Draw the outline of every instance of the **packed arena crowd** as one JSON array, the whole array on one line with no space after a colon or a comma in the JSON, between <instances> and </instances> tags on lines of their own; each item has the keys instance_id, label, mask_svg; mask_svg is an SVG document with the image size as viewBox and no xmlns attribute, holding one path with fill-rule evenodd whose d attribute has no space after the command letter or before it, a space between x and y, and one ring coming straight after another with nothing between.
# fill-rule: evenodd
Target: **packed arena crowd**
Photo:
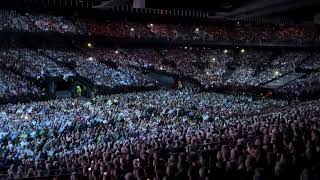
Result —
<instances>
[{"instance_id":1,"label":"packed arena crowd","mask_svg":"<svg viewBox=\"0 0 320 180\"><path fill-rule=\"evenodd\" d=\"M108 59L97 60L98 56L86 56L85 54L67 50L65 51L42 49L37 50L27 49L2 49L0 53L0 63L2 68L7 68L13 72L25 77L28 77L37 80L49 77L62 77L66 78L78 75L82 77L86 78L98 85L103 85L112 87L123 86L147 86L156 82L151 78L144 74L139 70L132 68L130 68L128 63L125 65L115 67L111 67L104 63L102 63ZM74 68L66 65L68 63L75 63ZM14 87L14 82L12 82Z\"/></svg>"},{"instance_id":2,"label":"packed arena crowd","mask_svg":"<svg viewBox=\"0 0 320 180\"><path fill-rule=\"evenodd\" d=\"M285 93L287 93L289 92L295 95L306 94L311 94L319 91L320 89L320 74L318 71L317 73L313 73L302 78L299 78L285 85L278 89L277 90L277 91Z\"/></svg>"},{"instance_id":3,"label":"packed arena crowd","mask_svg":"<svg viewBox=\"0 0 320 180\"><path fill-rule=\"evenodd\" d=\"M180 48L162 49L96 49L91 51L88 55L95 57L101 57L106 60L110 60L116 64L124 66L129 66L148 68L154 69L186 77L190 77L195 79L205 86L218 86L229 85L238 86L245 85L258 86L291 72L295 72L298 67L305 69L318 69L318 62L319 52L314 53L301 51L302 52L290 51L274 52L266 50L261 50L249 49L245 51L244 49L219 49L203 48L181 47ZM226 75L229 70L228 65L234 65L236 69L232 72L230 77Z\"/></svg>"},{"instance_id":4,"label":"packed arena crowd","mask_svg":"<svg viewBox=\"0 0 320 180\"><path fill-rule=\"evenodd\" d=\"M317 31L310 30L306 27L299 25L286 25L255 23L251 23L229 22L204 25L177 24L148 22L143 23L139 22L122 21L116 20L99 21L88 19L77 19L74 17L67 17L55 15L50 15L26 13L22 13L14 11L10 11L0 10L0 30L5 31L47 32L67 33L76 34L97 35L109 37L120 38L147 39L179 40L188 41L198 40L199 41L215 41L219 40L249 42L280 41L289 41L295 43L299 43L303 41L319 40L320 33Z\"/></svg>"},{"instance_id":5,"label":"packed arena crowd","mask_svg":"<svg viewBox=\"0 0 320 180\"><path fill-rule=\"evenodd\" d=\"M43 77L47 76L55 76L72 75L73 73L68 69L66 67L60 66L55 62L42 55L39 50L25 49L0 49L0 64L4 67L16 71L14 72L19 72L23 76L25 76L37 79L45 78Z\"/></svg>"},{"instance_id":6,"label":"packed arena crowd","mask_svg":"<svg viewBox=\"0 0 320 180\"><path fill-rule=\"evenodd\" d=\"M85 53L76 53L72 51L60 51L57 53L54 51L47 50L52 58L57 59L61 62L65 63L68 62L72 62L75 64L74 71L81 76L86 78L93 82L97 85L104 85L109 87L128 86L146 86L151 85L157 83L153 79L144 74L139 69L131 68L129 63L123 64L116 64L116 66L112 66L112 64L110 64L112 56L101 56L102 54L98 52L94 54L89 52ZM106 49L106 54L111 55L108 52Z\"/></svg>"},{"instance_id":7,"label":"packed arena crowd","mask_svg":"<svg viewBox=\"0 0 320 180\"><path fill-rule=\"evenodd\" d=\"M37 87L33 82L26 79L9 71L1 70L0 71L0 98L5 98L15 96L21 96L30 94L34 94L39 93L39 89Z\"/></svg>"},{"instance_id":8,"label":"packed arena crowd","mask_svg":"<svg viewBox=\"0 0 320 180\"><path fill-rule=\"evenodd\" d=\"M232 178L253 179L281 179L294 170L289 179L299 179L299 177L318 178L318 169L319 143L318 139L319 113L319 100L291 105L286 101L278 101L269 99L261 100L246 96L198 92L193 89L177 91L158 91L100 96L90 99L70 99L43 101L24 104L9 104L0 106L0 117L1 179L16 179L38 177L51 178L56 177L78 179L210 179ZM87 49L82 52L71 49L58 50L52 49L2 49L0 59L1 65L0 82L0 96L7 96L39 93L39 89L31 80L52 76L79 75L88 79L96 84L113 87L143 85L156 81L141 72L145 69L151 69L198 79L204 85L258 85L289 72L295 71L298 67L314 71L318 69L318 53L302 51L284 51L278 52L250 49L217 49L181 47L169 49ZM320 80L318 71L292 81L277 90L291 92L298 94L319 90ZM235 66L232 74L226 79L225 75L230 70L229 66Z\"/></svg>"},{"instance_id":9,"label":"packed arena crowd","mask_svg":"<svg viewBox=\"0 0 320 180\"><path fill-rule=\"evenodd\" d=\"M306 54L302 52L297 53L295 52L286 52L282 53L270 61L271 54L267 52L255 52L251 53L249 52L241 57L242 63L240 67L235 70L231 77L227 82L229 83L236 82L239 84L247 84L256 86L267 82L283 75L290 72L294 72L297 65L299 65L303 60L307 58ZM263 64L264 70L258 73L257 70L257 66Z\"/></svg>"},{"instance_id":10,"label":"packed arena crowd","mask_svg":"<svg viewBox=\"0 0 320 180\"><path fill-rule=\"evenodd\" d=\"M258 87L268 82L297 71L297 68L304 69L311 72L305 76L290 82L277 90L278 92L291 91L298 95L309 92L316 92L320 82L318 70L319 66L319 52L295 51L278 51L247 49L217 49L205 48L177 47L178 48L164 49L121 48L115 49L111 48L103 49L96 48L92 49L83 49L83 51L72 49L23 49L19 48L11 49L0 49L0 64L3 69L19 76L16 81L6 81L10 77L4 76L1 77L2 82L7 82L1 84L3 88L2 97L4 92L8 92L8 88L15 91L22 91L26 93L23 86L17 86L17 84L25 84L25 77L35 81L52 77L62 77L66 79L77 76L87 79L96 85L112 88L129 86L141 87L152 86L156 86L158 82L147 74L144 70L155 70L182 77L196 79L204 88L215 87L252 87Z\"/></svg>"},{"instance_id":11,"label":"packed arena crowd","mask_svg":"<svg viewBox=\"0 0 320 180\"><path fill-rule=\"evenodd\" d=\"M108 97L97 97L94 101L76 100L60 100L45 102L34 103L23 105L8 105L1 109L2 131L1 141L7 139L8 153L12 154L11 160L21 160L26 152L28 156L33 156L33 162L37 155L36 151L37 147L34 143L38 142L40 146L48 147L49 156L59 155L63 156L77 150L80 152L86 147L76 147L67 153L68 148L56 148L51 146L57 144L54 142L44 142L47 138L55 135L57 130L60 134L75 130L70 129L74 124L76 129L82 130L82 126L86 127L89 132L96 126L103 124L113 124L112 129L116 123L120 133L117 137L113 137L118 143L124 143L131 139L127 136L133 135L142 136L150 130L150 135L156 133L152 127L157 128L155 123L161 123L160 117L165 116L178 116L178 114L184 114L184 122L191 118L195 120L204 117L205 119L214 118L217 120L221 118L234 116L245 110L247 114L256 113L269 106L277 105L271 101L254 101L249 98L243 97L225 96L217 94L194 94L190 92L168 92L165 91L161 92L154 92L139 94L127 94L115 95ZM88 140L87 148L94 148L96 142ZM104 137L110 141L115 134L112 132L111 137ZM146 124L146 126L139 126L139 121ZM156 122L146 121L149 117ZM18 131L7 131L10 129L15 129ZM226 103L219 103L222 99ZM282 101L282 105L287 104ZM111 131L106 129L106 133ZM127 130L129 132L120 132ZM58 141L63 139L57 138ZM85 145L80 142L81 146ZM121 134L125 135L121 138ZM143 103L144 101L149 103ZM150 127L147 129L143 128Z\"/></svg>"},{"instance_id":12,"label":"packed arena crowd","mask_svg":"<svg viewBox=\"0 0 320 180\"><path fill-rule=\"evenodd\" d=\"M96 47L90 43L89 47L78 46L75 40L56 49L49 46L36 45L32 48L21 47L14 43L8 45L4 42L0 50L0 179L64 179L79 180L86 179L99 180L209 180L213 179L266 180L315 180L320 179L320 100L315 98L320 92L320 52L316 49L291 49L227 47L221 48L179 46L153 47ZM111 19L102 21L85 18L26 12L0 10L0 32L43 32L125 39L143 39L187 42L194 41L267 42L288 42L294 44L320 40L320 28L295 25L222 21L218 23L185 24L181 23L147 22ZM67 87L74 80L92 88L92 94L76 98L54 99L44 92L55 85L49 86L50 81ZM259 96L235 90L245 87L259 89L274 81L278 82L270 93L289 94L300 98L281 100L272 99L263 93ZM160 74L175 82L174 87L162 86ZM148 89L142 87L158 87L144 92L139 92L120 90L133 88ZM15 101L14 97L24 97L30 96L27 103ZM313 100L300 101L305 94L315 95ZM47 97L46 100L39 101L32 96ZM111 89L115 90L116 94L108 94ZM220 93L223 88L232 90Z\"/></svg>"},{"instance_id":13,"label":"packed arena crowd","mask_svg":"<svg viewBox=\"0 0 320 180\"><path fill-rule=\"evenodd\" d=\"M3 178L52 177L67 175L73 179L219 179L227 177L233 179L280 179L285 177L291 179L315 179L319 178L319 117L319 101L290 105L286 101L263 100L255 100L251 97L227 95L211 93L199 93L188 90L180 91L160 91L144 93L134 93L105 96L98 96L92 100L76 99L56 100L23 104L1 106L1 132L0 136L1 156L1 167L6 167L7 173Z\"/></svg>"}]
</instances>

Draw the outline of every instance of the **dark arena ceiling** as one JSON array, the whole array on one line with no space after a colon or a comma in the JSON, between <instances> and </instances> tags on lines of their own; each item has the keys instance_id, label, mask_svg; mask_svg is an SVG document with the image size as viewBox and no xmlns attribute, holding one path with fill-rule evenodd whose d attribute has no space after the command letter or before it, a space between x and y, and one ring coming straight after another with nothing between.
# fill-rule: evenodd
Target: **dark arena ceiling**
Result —
<instances>
[{"instance_id":1,"label":"dark arena ceiling","mask_svg":"<svg viewBox=\"0 0 320 180\"><path fill-rule=\"evenodd\" d=\"M198 1L176 0L144 0L145 8L160 9L186 9L201 10L209 12L210 16L217 17L226 17L230 18L239 17L243 18L250 17L276 17L298 19L309 20L313 19L315 15L320 14L320 0L249 0L245 1L241 0L202 0ZM19 5L23 8L29 8L40 7L45 4L56 5L67 4L68 6L75 5L87 8L93 8L106 9L121 6L132 6L134 1L141 1L139 0L12 0L8 1L4 0L0 2L0 7L4 4L14 4L15 6ZM26 3L32 6L25 6Z\"/></svg>"},{"instance_id":2,"label":"dark arena ceiling","mask_svg":"<svg viewBox=\"0 0 320 180\"><path fill-rule=\"evenodd\" d=\"M147 0L146 6L150 5L150 7L157 7L167 8L165 7L173 8L178 8L181 6L184 8L203 9L209 11L212 16L241 17L273 16L282 16L295 18L304 17L313 17L313 15L320 12L320 0L251 0L247 1L239 0L227 0L203 1L187 1L190 3L186 3L182 0L174 0L179 3L175 3L170 7L170 0L153 1L151 0L149 4Z\"/></svg>"},{"instance_id":3,"label":"dark arena ceiling","mask_svg":"<svg viewBox=\"0 0 320 180\"><path fill-rule=\"evenodd\" d=\"M167 9L192 9L208 11L210 12L211 16L236 17L249 17L272 16L278 16L287 18L302 19L313 19L314 15L320 13L320 0L251 0L247 1L239 0L205 0L197 1L175 0L145 0L146 8ZM132 0L108 0L111 2L116 2L123 3L132 4ZM101 2L95 1L96 5ZM98 1L105 2L109 2L105 1L100 0ZM119 3L112 3L117 4Z\"/></svg>"}]
</instances>

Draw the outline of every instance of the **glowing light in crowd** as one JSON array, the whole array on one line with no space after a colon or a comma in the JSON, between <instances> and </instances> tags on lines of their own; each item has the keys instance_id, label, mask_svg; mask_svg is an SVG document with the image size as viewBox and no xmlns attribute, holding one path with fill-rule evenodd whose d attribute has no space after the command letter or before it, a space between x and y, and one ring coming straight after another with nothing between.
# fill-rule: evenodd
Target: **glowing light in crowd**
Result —
<instances>
[{"instance_id":1,"label":"glowing light in crowd","mask_svg":"<svg viewBox=\"0 0 320 180\"><path fill-rule=\"evenodd\" d=\"M93 61L93 57L89 57L88 59L89 61Z\"/></svg>"},{"instance_id":2,"label":"glowing light in crowd","mask_svg":"<svg viewBox=\"0 0 320 180\"><path fill-rule=\"evenodd\" d=\"M119 51L117 50L116 49L115 54L119 54Z\"/></svg>"},{"instance_id":3,"label":"glowing light in crowd","mask_svg":"<svg viewBox=\"0 0 320 180\"><path fill-rule=\"evenodd\" d=\"M133 32L134 30L134 28L131 28L130 31Z\"/></svg>"},{"instance_id":4,"label":"glowing light in crowd","mask_svg":"<svg viewBox=\"0 0 320 180\"><path fill-rule=\"evenodd\" d=\"M215 62L216 60L216 58L214 56L212 59L212 62Z\"/></svg>"},{"instance_id":5,"label":"glowing light in crowd","mask_svg":"<svg viewBox=\"0 0 320 180\"><path fill-rule=\"evenodd\" d=\"M29 120L30 118L28 114L27 114L23 117L25 120Z\"/></svg>"},{"instance_id":6,"label":"glowing light in crowd","mask_svg":"<svg viewBox=\"0 0 320 180\"><path fill-rule=\"evenodd\" d=\"M155 26L151 23L151 24L148 25L151 27Z\"/></svg>"},{"instance_id":7,"label":"glowing light in crowd","mask_svg":"<svg viewBox=\"0 0 320 180\"><path fill-rule=\"evenodd\" d=\"M240 50L241 53L245 53L245 50L243 49Z\"/></svg>"},{"instance_id":8,"label":"glowing light in crowd","mask_svg":"<svg viewBox=\"0 0 320 180\"><path fill-rule=\"evenodd\" d=\"M275 71L274 74L276 76L277 76L281 73L279 71Z\"/></svg>"},{"instance_id":9,"label":"glowing light in crowd","mask_svg":"<svg viewBox=\"0 0 320 180\"><path fill-rule=\"evenodd\" d=\"M199 28L196 28L195 31L196 33L199 32Z\"/></svg>"},{"instance_id":10,"label":"glowing light in crowd","mask_svg":"<svg viewBox=\"0 0 320 180\"><path fill-rule=\"evenodd\" d=\"M186 45L184 49L187 49Z\"/></svg>"},{"instance_id":11,"label":"glowing light in crowd","mask_svg":"<svg viewBox=\"0 0 320 180\"><path fill-rule=\"evenodd\" d=\"M224 51L224 54L228 53L228 50L226 48Z\"/></svg>"},{"instance_id":12,"label":"glowing light in crowd","mask_svg":"<svg viewBox=\"0 0 320 180\"><path fill-rule=\"evenodd\" d=\"M163 70L163 68L164 67L160 66L160 70Z\"/></svg>"},{"instance_id":13,"label":"glowing light in crowd","mask_svg":"<svg viewBox=\"0 0 320 180\"><path fill-rule=\"evenodd\" d=\"M86 45L90 48L92 48L92 44L90 43L89 43Z\"/></svg>"}]
</instances>

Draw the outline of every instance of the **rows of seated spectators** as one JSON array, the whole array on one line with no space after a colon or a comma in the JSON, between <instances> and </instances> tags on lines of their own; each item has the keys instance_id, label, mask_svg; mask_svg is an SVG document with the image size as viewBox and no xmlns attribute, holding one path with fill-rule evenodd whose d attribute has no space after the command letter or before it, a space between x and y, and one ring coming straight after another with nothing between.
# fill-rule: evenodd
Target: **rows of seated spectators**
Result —
<instances>
[{"instance_id":1,"label":"rows of seated spectators","mask_svg":"<svg viewBox=\"0 0 320 180\"><path fill-rule=\"evenodd\" d=\"M320 74L318 71L317 73L313 73L308 75L305 77L296 79L292 81L278 89L276 90L279 92L288 93L288 92L292 93L296 95L307 94L312 94L318 92L320 89Z\"/></svg>"},{"instance_id":2,"label":"rows of seated spectators","mask_svg":"<svg viewBox=\"0 0 320 180\"><path fill-rule=\"evenodd\" d=\"M200 62L203 63L204 67L201 72L200 70L195 74L192 76L196 79L203 85L208 87L213 85L216 86L220 86L224 84L224 76L227 70L227 67L228 63L234 62L234 57L231 52L221 49L203 49L203 53L202 51L200 57Z\"/></svg>"},{"instance_id":3,"label":"rows of seated spectators","mask_svg":"<svg viewBox=\"0 0 320 180\"><path fill-rule=\"evenodd\" d=\"M89 52L85 54L77 53L70 51L59 51L56 53L55 51L51 52L47 50L47 51L52 58L56 59L61 62L66 63L74 62L75 66L74 69L79 75L88 79L97 85L102 85L113 88L113 87L128 86L144 86L153 85L157 82L148 76L142 73L142 71L132 68L128 64L119 64L115 67L109 64L108 63L114 53L108 53L110 50L103 51L104 55L98 51L95 53L91 53Z\"/></svg>"},{"instance_id":4,"label":"rows of seated spectators","mask_svg":"<svg viewBox=\"0 0 320 180\"><path fill-rule=\"evenodd\" d=\"M1 122L0 145L2 150L1 157L2 167L8 166L8 173L10 177L22 178L27 175L32 176L54 175L56 169L58 173L74 171L86 175L101 170L90 166L102 163L105 169L101 169L102 173L114 170L109 165L113 164L116 158L126 164L124 168L115 174L108 172L107 176L115 176L119 178L132 171L132 161L137 158L141 160L141 168L146 168L148 157L157 154L159 159L154 159L157 161L162 159L167 161L168 151L176 152L183 151L188 144L196 144L203 143L202 139L194 140L199 132L206 132L219 133L218 128L224 128L236 122L229 118L255 115L288 105L286 101L262 100L255 100L251 97L226 95L211 93L194 93L190 91L159 91L155 92L126 94L106 96L100 96L90 100L70 99L39 102L24 104L1 106ZM152 167L145 175L150 178L156 175ZM79 159L72 165L69 161L77 156ZM107 155L100 160L99 153ZM147 166L155 166L150 161ZM192 143L188 141L192 139ZM126 150L124 146L128 146Z\"/></svg>"},{"instance_id":5,"label":"rows of seated spectators","mask_svg":"<svg viewBox=\"0 0 320 180\"><path fill-rule=\"evenodd\" d=\"M15 11L2 11L4 10L0 11L0 19L1 21L0 30L11 31L17 31L38 32L42 32L51 31L61 33L70 33L83 34L87 31L83 28L85 27L77 26L73 21L61 16L39 15L34 15L27 13L23 14Z\"/></svg>"},{"instance_id":6,"label":"rows of seated spectators","mask_svg":"<svg viewBox=\"0 0 320 180\"><path fill-rule=\"evenodd\" d=\"M251 86L258 86L289 73L295 72L297 67L301 67L304 68L304 64L316 69L317 68L319 53L310 53L302 51L298 52L292 51L275 52L266 50L250 50L238 49L234 50L222 49L210 49L182 47L180 48L162 49L158 50L146 49L136 49L124 50L122 49L107 51L106 56L110 56L119 63L129 64L142 67L152 67L158 70L193 78L199 81L203 86L221 86L225 85L242 86L248 85ZM235 65L235 71L230 70L229 65ZM230 76L226 75L228 71L232 72Z\"/></svg>"},{"instance_id":7,"label":"rows of seated spectators","mask_svg":"<svg viewBox=\"0 0 320 180\"><path fill-rule=\"evenodd\" d=\"M24 78L9 71L4 70L0 70L0 99L3 98L5 98L13 96L22 96L32 94L37 94L39 91L39 89L30 81Z\"/></svg>"},{"instance_id":8,"label":"rows of seated spectators","mask_svg":"<svg viewBox=\"0 0 320 180\"><path fill-rule=\"evenodd\" d=\"M92 99L77 99L55 100L22 104L0 106L0 171L5 174L1 178L6 179L15 178L67 176L72 179L187 179L294 179L319 179L319 171L320 143L319 138L320 100L289 105L287 101L278 101L267 99L259 100L246 96L226 95L214 93L200 93L190 90L180 91L158 91L143 93L120 94L107 96L99 96ZM141 68L150 68L195 78L203 83L222 84L240 84L258 85L295 70L297 66L303 67L307 64L310 69L317 69L319 54L315 53L284 51L274 55L271 51L244 50L239 53L235 50L187 48L158 49L91 49L81 53L74 50L61 50L1 49L0 58L0 96L37 93L39 89L25 77L37 78L75 73L87 78L96 84L101 84L112 87L119 86L140 86L153 81L141 72ZM313 73L284 85L279 91L291 91L297 94L320 90L320 73ZM231 63L237 66L229 78L224 79ZM74 70L62 65L75 63Z\"/></svg>"},{"instance_id":9,"label":"rows of seated spectators","mask_svg":"<svg viewBox=\"0 0 320 180\"><path fill-rule=\"evenodd\" d=\"M197 48L192 49L188 47L181 48L161 49L95 49L88 55L93 56L102 57L103 60L110 61L121 66L130 66L142 68L149 68L174 74L184 76L191 77L203 82L203 84L208 83L220 83L222 75L227 63L233 59L232 53L224 53L224 49L210 49L204 50ZM213 81L214 78L217 81Z\"/></svg>"},{"instance_id":10,"label":"rows of seated spectators","mask_svg":"<svg viewBox=\"0 0 320 180\"><path fill-rule=\"evenodd\" d=\"M300 67L304 69L314 70L320 68L320 64L319 60L320 58L320 54L318 53L313 53L304 61L302 61L304 62L300 64Z\"/></svg>"},{"instance_id":11,"label":"rows of seated spectators","mask_svg":"<svg viewBox=\"0 0 320 180\"><path fill-rule=\"evenodd\" d=\"M121 37L148 38L153 38L171 40L224 40L247 41L251 41L256 42L272 40L289 40L293 41L310 40L314 39L315 35L305 35L304 31L305 31L304 27L298 26L294 26L263 24L252 24L248 23L240 24L232 23L234 24L218 25L204 25L194 26L179 24L159 24L151 23L147 24L139 23L122 22L94 23L90 22L87 26L90 34L94 34L117 37Z\"/></svg>"},{"instance_id":12,"label":"rows of seated spectators","mask_svg":"<svg viewBox=\"0 0 320 180\"><path fill-rule=\"evenodd\" d=\"M88 19L78 19L74 17L68 17L49 15L39 14L19 13L15 11L6 11L2 10L0 13L0 22L1 20L0 30L16 31L43 32L51 31L61 33L85 34L92 35L97 35L120 38L149 39L180 40L202 40L200 41L216 40L249 41L258 42L278 40L285 41L292 41L298 43L304 40L318 40L319 34L316 26L310 29L299 25L285 25L267 24L234 22L224 23L220 23L212 25L196 25L161 23L155 23L135 22L114 20L100 21Z\"/></svg>"},{"instance_id":13,"label":"rows of seated spectators","mask_svg":"<svg viewBox=\"0 0 320 180\"><path fill-rule=\"evenodd\" d=\"M49 59L44 55L42 55L39 51L30 49L0 49L0 64L4 67L12 69L17 72L24 76L30 77L38 79L43 78L46 76L51 76L55 77L56 76L71 75L73 74L70 69L62 66L59 66L56 62Z\"/></svg>"},{"instance_id":14,"label":"rows of seated spectators","mask_svg":"<svg viewBox=\"0 0 320 180\"><path fill-rule=\"evenodd\" d=\"M31 22L33 26L36 31L52 31L62 33L69 33L84 34L85 32L85 28L84 30L81 26L77 26L77 24L73 23L73 21L61 16L57 16L37 15L32 15L26 14L26 15Z\"/></svg>"},{"instance_id":15,"label":"rows of seated spectators","mask_svg":"<svg viewBox=\"0 0 320 180\"><path fill-rule=\"evenodd\" d=\"M216 86L220 87L227 86L235 87L252 86L259 86L270 81L296 71L297 67L304 69L317 69L319 66L319 53L315 52L312 53L303 51L297 52L287 50L282 52L265 50L245 49L220 49L181 47L166 49L137 48L119 49L108 48L104 49L95 48L91 49L85 49L79 52L74 49L55 50L41 49L36 50L30 49L2 49L0 52L0 65L22 76L38 79L49 77L70 77L78 75L83 77L97 85L102 85L110 88L124 86L151 86L157 84L157 81L144 73L144 69L152 69L194 79L206 87Z\"/></svg>"},{"instance_id":16,"label":"rows of seated spectators","mask_svg":"<svg viewBox=\"0 0 320 180\"><path fill-rule=\"evenodd\" d=\"M159 70L159 69L162 64L162 59L161 54L154 49L148 48L141 49L143 48L117 49L110 48L108 49L95 49L91 51L87 51L87 56L95 56L97 57L104 62L110 62L115 64L118 66L130 66L140 68L153 68Z\"/></svg>"},{"instance_id":17,"label":"rows of seated spectators","mask_svg":"<svg viewBox=\"0 0 320 180\"><path fill-rule=\"evenodd\" d=\"M248 53L244 59L248 63L242 63L241 65L233 74L228 80L229 83L236 82L240 85L247 84L256 86L267 82L271 80L279 77L287 73L295 71L296 65L301 63L307 56L305 53L301 52L295 53L297 52L286 52L282 53L273 59L270 59L270 53L266 52L261 52L257 54L253 53ZM259 63L261 68L259 72L257 70Z\"/></svg>"},{"instance_id":18,"label":"rows of seated spectators","mask_svg":"<svg viewBox=\"0 0 320 180\"><path fill-rule=\"evenodd\" d=\"M246 52L239 55L238 61L240 65L235 70L225 83L230 84L234 84L245 85L243 84L252 85L257 85L261 84L258 82L256 78L260 75L258 71L259 65L265 67L267 67L266 62L270 61L270 57L273 53L269 51L246 51ZM265 78L262 80L266 80L266 76L262 76Z\"/></svg>"},{"instance_id":19,"label":"rows of seated spectators","mask_svg":"<svg viewBox=\"0 0 320 180\"><path fill-rule=\"evenodd\" d=\"M117 68L111 67L102 62L106 59L99 57L97 53L93 56L86 56L80 53L73 52L72 50L63 51L55 50L47 50L41 49L37 50L25 49L2 49L0 53L0 64L4 67L8 68L23 76L39 79L47 77L55 77L62 76L64 77L75 76L77 72L80 76L87 78L98 85L104 85L112 87L119 86L141 86L156 83L153 79L148 77L137 70L128 66L128 64L120 66ZM74 70L69 68L66 63L74 62L75 64Z\"/></svg>"},{"instance_id":20,"label":"rows of seated spectators","mask_svg":"<svg viewBox=\"0 0 320 180\"><path fill-rule=\"evenodd\" d=\"M0 125L1 167L7 167L7 173L1 177L20 179L26 177L55 177L65 174L72 179L124 179L128 180L143 179L188 179L192 180L201 179L274 179L311 180L319 178L319 166L320 144L319 139L320 101L314 101L288 105L286 101L263 100L254 100L250 97L242 96L234 96L211 93L200 93L184 91L159 91L144 93L121 94L108 96L99 96L91 100L77 99L56 100L13 105L1 106Z\"/></svg>"},{"instance_id":21,"label":"rows of seated spectators","mask_svg":"<svg viewBox=\"0 0 320 180\"><path fill-rule=\"evenodd\" d=\"M164 59L168 61L169 66L173 66L176 71L180 74L182 74L186 76L191 76L191 77L195 74L196 74L199 68L198 65L200 64L199 61L197 54L197 52L194 52L192 49L187 51L182 49L176 48L178 49L166 49L161 52L164 57Z\"/></svg>"},{"instance_id":22,"label":"rows of seated spectators","mask_svg":"<svg viewBox=\"0 0 320 180\"><path fill-rule=\"evenodd\" d=\"M127 70L129 69L122 68L119 70L112 68L111 68L104 64L95 60L95 58L90 57L87 59L81 58L77 59L76 65L77 64L76 70L81 76L86 77L87 77L92 81L99 85L105 85L113 87L114 86L128 86L141 85L137 83L143 82L139 81L138 80L139 76L138 72L134 71L135 70L129 71Z\"/></svg>"},{"instance_id":23,"label":"rows of seated spectators","mask_svg":"<svg viewBox=\"0 0 320 180\"><path fill-rule=\"evenodd\" d=\"M0 10L0 22L1 20L0 26L0 30L22 31L34 31L34 29L27 17L20 14L15 11L6 11Z\"/></svg>"}]
</instances>

